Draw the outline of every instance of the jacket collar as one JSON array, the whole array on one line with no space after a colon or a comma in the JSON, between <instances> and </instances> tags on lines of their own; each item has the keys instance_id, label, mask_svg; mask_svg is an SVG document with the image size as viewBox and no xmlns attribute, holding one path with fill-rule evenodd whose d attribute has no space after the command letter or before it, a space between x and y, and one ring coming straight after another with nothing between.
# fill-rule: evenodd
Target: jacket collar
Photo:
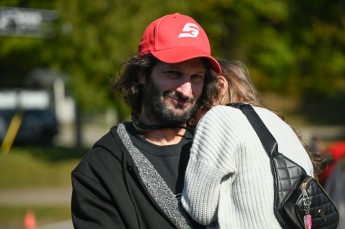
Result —
<instances>
[{"instance_id":1,"label":"jacket collar","mask_svg":"<svg viewBox=\"0 0 345 229\"><path fill-rule=\"evenodd\" d=\"M183 210L177 199L164 180L154 168L147 158L134 146L128 134L124 123L120 123L117 129L117 133L121 139L134 163L134 164L138 171L141 180L149 194L154 201L159 207L170 219L178 228L191 228L190 222L186 214Z\"/></svg>"}]
</instances>

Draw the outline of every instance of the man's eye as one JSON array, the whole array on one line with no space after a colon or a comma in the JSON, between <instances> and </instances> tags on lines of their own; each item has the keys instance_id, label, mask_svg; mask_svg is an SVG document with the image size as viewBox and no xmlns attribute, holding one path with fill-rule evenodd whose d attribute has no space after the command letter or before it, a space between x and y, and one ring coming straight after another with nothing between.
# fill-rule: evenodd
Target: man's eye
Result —
<instances>
[{"instance_id":1,"label":"man's eye","mask_svg":"<svg viewBox=\"0 0 345 229\"><path fill-rule=\"evenodd\" d=\"M192 75L191 80L193 83L198 83L203 82L204 78L204 76L200 74L194 74L196 75Z\"/></svg>"},{"instance_id":2,"label":"man's eye","mask_svg":"<svg viewBox=\"0 0 345 229\"><path fill-rule=\"evenodd\" d=\"M173 70L169 71L166 71L165 74L169 76L171 78L177 78L182 75L181 74L181 73L177 71L171 71Z\"/></svg>"}]
</instances>

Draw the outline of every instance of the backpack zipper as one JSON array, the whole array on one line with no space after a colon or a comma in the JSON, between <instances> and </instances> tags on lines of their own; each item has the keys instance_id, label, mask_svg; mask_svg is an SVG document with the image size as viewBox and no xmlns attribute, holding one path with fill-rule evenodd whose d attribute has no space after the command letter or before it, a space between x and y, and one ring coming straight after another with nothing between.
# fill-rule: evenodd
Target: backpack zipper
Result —
<instances>
[{"instance_id":1,"label":"backpack zipper","mask_svg":"<svg viewBox=\"0 0 345 229\"><path fill-rule=\"evenodd\" d=\"M308 179L304 181L300 184L300 189L303 190L305 190L310 181L314 179L313 177L308 177L310 178L306 178Z\"/></svg>"}]
</instances>

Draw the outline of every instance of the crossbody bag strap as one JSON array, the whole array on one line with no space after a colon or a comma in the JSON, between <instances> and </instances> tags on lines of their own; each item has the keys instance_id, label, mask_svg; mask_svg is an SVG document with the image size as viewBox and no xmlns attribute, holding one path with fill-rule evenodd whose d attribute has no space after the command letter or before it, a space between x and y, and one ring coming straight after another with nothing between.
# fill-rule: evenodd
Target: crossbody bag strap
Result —
<instances>
[{"instance_id":1,"label":"crossbody bag strap","mask_svg":"<svg viewBox=\"0 0 345 229\"><path fill-rule=\"evenodd\" d=\"M248 104L244 104L240 103L242 104L228 104L231 106L240 109L247 118L257 134L265 150L268 154L271 158L272 157L277 154L278 154L278 145L275 138L273 136L261 119L252 106Z\"/></svg>"}]
</instances>

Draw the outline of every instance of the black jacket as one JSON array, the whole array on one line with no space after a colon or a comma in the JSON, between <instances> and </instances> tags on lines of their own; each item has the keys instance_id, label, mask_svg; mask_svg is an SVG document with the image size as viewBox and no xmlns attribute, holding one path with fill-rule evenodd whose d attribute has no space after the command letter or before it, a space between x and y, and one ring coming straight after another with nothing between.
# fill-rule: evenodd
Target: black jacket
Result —
<instances>
[{"instance_id":1,"label":"black jacket","mask_svg":"<svg viewBox=\"0 0 345 229\"><path fill-rule=\"evenodd\" d=\"M128 229L147 228L153 229L182 228L193 228L192 223L182 209L180 205L171 191L147 159L133 145L124 125L120 124L117 128L112 128L111 131L98 141L87 155L82 160L72 173L72 182L73 186L72 201L72 218L75 229L89 229L124 228Z\"/></svg>"}]
</instances>

